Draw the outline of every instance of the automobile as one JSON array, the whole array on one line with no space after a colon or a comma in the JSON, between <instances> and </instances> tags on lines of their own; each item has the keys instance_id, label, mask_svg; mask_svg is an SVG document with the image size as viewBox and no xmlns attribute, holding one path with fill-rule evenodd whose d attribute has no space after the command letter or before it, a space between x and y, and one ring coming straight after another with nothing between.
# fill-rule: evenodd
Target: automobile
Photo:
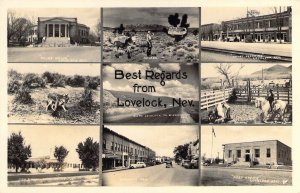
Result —
<instances>
[{"instance_id":1,"label":"automobile","mask_svg":"<svg viewBox=\"0 0 300 193\"><path fill-rule=\"evenodd\" d=\"M198 158L194 158L196 159L192 159L190 163L189 168L194 169L194 168L198 168L199 166L198 162Z\"/></svg>"},{"instance_id":2,"label":"automobile","mask_svg":"<svg viewBox=\"0 0 300 193\"><path fill-rule=\"evenodd\" d=\"M131 169L140 168L145 168L146 166L147 165L143 162L138 162L135 164L131 164L130 167Z\"/></svg>"},{"instance_id":3,"label":"automobile","mask_svg":"<svg viewBox=\"0 0 300 193\"><path fill-rule=\"evenodd\" d=\"M188 168L190 164L190 160L184 160L182 164L183 167Z\"/></svg>"}]
</instances>

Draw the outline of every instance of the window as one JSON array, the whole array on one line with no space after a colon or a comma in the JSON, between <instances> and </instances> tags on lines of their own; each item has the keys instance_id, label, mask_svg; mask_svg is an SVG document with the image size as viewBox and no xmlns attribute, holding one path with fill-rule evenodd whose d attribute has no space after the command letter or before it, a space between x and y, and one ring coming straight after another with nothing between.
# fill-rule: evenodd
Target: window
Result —
<instances>
[{"instance_id":1,"label":"window","mask_svg":"<svg viewBox=\"0 0 300 193\"><path fill-rule=\"evenodd\" d=\"M131 153L133 153L133 148L131 148Z\"/></svg>"},{"instance_id":2,"label":"window","mask_svg":"<svg viewBox=\"0 0 300 193\"><path fill-rule=\"evenodd\" d=\"M103 148L106 149L106 139L103 139Z\"/></svg>"},{"instance_id":3,"label":"window","mask_svg":"<svg viewBox=\"0 0 300 193\"><path fill-rule=\"evenodd\" d=\"M117 151L117 145L119 144L115 143L115 151Z\"/></svg>"},{"instance_id":4,"label":"window","mask_svg":"<svg viewBox=\"0 0 300 193\"><path fill-rule=\"evenodd\" d=\"M260 149L255 149L255 157L258 158L260 157Z\"/></svg>"},{"instance_id":5,"label":"window","mask_svg":"<svg viewBox=\"0 0 300 193\"><path fill-rule=\"evenodd\" d=\"M272 149L268 148L266 150L266 157L269 158L271 157L271 150Z\"/></svg>"},{"instance_id":6,"label":"window","mask_svg":"<svg viewBox=\"0 0 300 193\"><path fill-rule=\"evenodd\" d=\"M241 158L241 150L237 150L236 152L237 156L237 158Z\"/></svg>"},{"instance_id":7,"label":"window","mask_svg":"<svg viewBox=\"0 0 300 193\"><path fill-rule=\"evenodd\" d=\"M111 149L112 150L114 150L114 142L112 142Z\"/></svg>"},{"instance_id":8,"label":"window","mask_svg":"<svg viewBox=\"0 0 300 193\"><path fill-rule=\"evenodd\" d=\"M122 150L120 148L120 144L118 144L118 151Z\"/></svg>"},{"instance_id":9,"label":"window","mask_svg":"<svg viewBox=\"0 0 300 193\"><path fill-rule=\"evenodd\" d=\"M232 150L228 150L228 157L231 158L232 154Z\"/></svg>"}]
</instances>

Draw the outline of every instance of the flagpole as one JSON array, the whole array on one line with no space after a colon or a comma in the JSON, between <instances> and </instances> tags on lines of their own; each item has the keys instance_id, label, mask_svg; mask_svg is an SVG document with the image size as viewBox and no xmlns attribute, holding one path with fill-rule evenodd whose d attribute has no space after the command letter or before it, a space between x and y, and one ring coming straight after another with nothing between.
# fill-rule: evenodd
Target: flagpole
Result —
<instances>
[{"instance_id":1,"label":"flagpole","mask_svg":"<svg viewBox=\"0 0 300 193\"><path fill-rule=\"evenodd\" d=\"M213 126L212 128L212 133L211 131L212 138L211 151L211 164L213 161L212 153L213 147Z\"/></svg>"}]
</instances>

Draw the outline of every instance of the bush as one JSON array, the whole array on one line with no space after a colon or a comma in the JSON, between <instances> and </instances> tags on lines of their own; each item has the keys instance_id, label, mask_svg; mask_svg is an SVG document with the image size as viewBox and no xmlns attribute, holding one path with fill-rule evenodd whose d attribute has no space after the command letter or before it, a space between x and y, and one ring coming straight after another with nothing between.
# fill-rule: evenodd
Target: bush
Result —
<instances>
[{"instance_id":1,"label":"bush","mask_svg":"<svg viewBox=\"0 0 300 193\"><path fill-rule=\"evenodd\" d=\"M99 85L99 83L95 81L92 81L88 82L88 88L95 90L96 90Z\"/></svg>"},{"instance_id":2,"label":"bush","mask_svg":"<svg viewBox=\"0 0 300 193\"><path fill-rule=\"evenodd\" d=\"M8 85L8 94L10 94L17 93L17 92L20 88L21 86L21 82L19 80L11 79L13 80L9 80Z\"/></svg>"},{"instance_id":3,"label":"bush","mask_svg":"<svg viewBox=\"0 0 300 193\"><path fill-rule=\"evenodd\" d=\"M87 88L85 88L83 95L82 93L82 98L80 102L79 103L80 106L82 107L86 107L91 108L93 105L93 94L91 89Z\"/></svg>"},{"instance_id":4,"label":"bush","mask_svg":"<svg viewBox=\"0 0 300 193\"><path fill-rule=\"evenodd\" d=\"M39 77L37 74L31 73L29 73L25 76L23 84L25 87L32 88L45 87L46 85L46 83L43 78Z\"/></svg>"},{"instance_id":5,"label":"bush","mask_svg":"<svg viewBox=\"0 0 300 193\"><path fill-rule=\"evenodd\" d=\"M8 77L9 79L18 80L22 80L22 74L17 72L18 71L13 70L9 70L8 73Z\"/></svg>"},{"instance_id":6,"label":"bush","mask_svg":"<svg viewBox=\"0 0 300 193\"><path fill-rule=\"evenodd\" d=\"M22 104L29 104L33 103L33 101L30 94L30 90L29 88L25 86L21 86L21 87L17 92L15 98L15 102L18 102Z\"/></svg>"},{"instance_id":7,"label":"bush","mask_svg":"<svg viewBox=\"0 0 300 193\"><path fill-rule=\"evenodd\" d=\"M74 77L71 77L67 79L67 85L69 85L73 87L84 87L85 82L85 78L83 76L79 75L74 75Z\"/></svg>"},{"instance_id":8,"label":"bush","mask_svg":"<svg viewBox=\"0 0 300 193\"><path fill-rule=\"evenodd\" d=\"M62 77L61 77L57 79L54 79L53 84L52 82L51 87L65 87L66 83L64 78Z\"/></svg>"}]
</instances>

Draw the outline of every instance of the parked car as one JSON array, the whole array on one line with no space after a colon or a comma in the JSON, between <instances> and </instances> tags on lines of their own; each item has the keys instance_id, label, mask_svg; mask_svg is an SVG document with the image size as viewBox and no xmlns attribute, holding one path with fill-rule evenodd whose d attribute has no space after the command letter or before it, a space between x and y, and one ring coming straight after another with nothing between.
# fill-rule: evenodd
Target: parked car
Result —
<instances>
[{"instance_id":1,"label":"parked car","mask_svg":"<svg viewBox=\"0 0 300 193\"><path fill-rule=\"evenodd\" d=\"M143 162L138 162L135 164L131 164L130 167L131 169L140 168L145 168L146 166L147 165Z\"/></svg>"},{"instance_id":2,"label":"parked car","mask_svg":"<svg viewBox=\"0 0 300 193\"><path fill-rule=\"evenodd\" d=\"M189 168L194 169L194 168L198 168L199 166L198 162L198 158L194 159L191 160Z\"/></svg>"},{"instance_id":3,"label":"parked car","mask_svg":"<svg viewBox=\"0 0 300 193\"><path fill-rule=\"evenodd\" d=\"M182 164L183 167L188 168L190 165L190 160L184 160Z\"/></svg>"}]
</instances>

